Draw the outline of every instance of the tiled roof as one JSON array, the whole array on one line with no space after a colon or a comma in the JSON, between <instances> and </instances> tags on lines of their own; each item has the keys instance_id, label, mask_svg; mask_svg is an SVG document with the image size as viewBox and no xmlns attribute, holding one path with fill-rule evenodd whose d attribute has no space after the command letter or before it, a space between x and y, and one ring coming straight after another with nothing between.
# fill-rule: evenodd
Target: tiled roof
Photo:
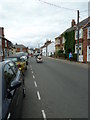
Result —
<instances>
[{"instance_id":1,"label":"tiled roof","mask_svg":"<svg viewBox=\"0 0 90 120\"><path fill-rule=\"evenodd\" d=\"M15 48L26 48L24 45L20 44L19 45L15 45Z\"/></svg>"},{"instance_id":2,"label":"tiled roof","mask_svg":"<svg viewBox=\"0 0 90 120\"><path fill-rule=\"evenodd\" d=\"M85 19L80 22L79 23L79 28L83 27L90 21L90 17L89 17ZM61 34L57 37L55 38L60 38L62 34L66 33L64 32L69 32L73 30L75 30L77 25L73 27L71 27L67 29ZM89 22L89 24L90 24L90 23Z\"/></svg>"}]
</instances>

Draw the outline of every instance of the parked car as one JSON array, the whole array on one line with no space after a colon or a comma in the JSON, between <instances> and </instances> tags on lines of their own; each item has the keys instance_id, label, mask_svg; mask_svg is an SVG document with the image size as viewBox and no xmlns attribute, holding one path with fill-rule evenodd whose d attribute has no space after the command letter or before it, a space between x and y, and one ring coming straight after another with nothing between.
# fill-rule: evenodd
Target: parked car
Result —
<instances>
[{"instance_id":1,"label":"parked car","mask_svg":"<svg viewBox=\"0 0 90 120\"><path fill-rule=\"evenodd\" d=\"M17 55L17 56L22 58L26 61L26 65L28 65L28 54L23 52L19 52L15 54Z\"/></svg>"},{"instance_id":2,"label":"parked car","mask_svg":"<svg viewBox=\"0 0 90 120\"><path fill-rule=\"evenodd\" d=\"M10 60L14 62L15 62L18 67L18 69L19 67L21 71L24 75L24 71L27 70L27 66L25 60L22 58L18 56L11 56L13 57L8 57L4 60Z\"/></svg>"},{"instance_id":3,"label":"parked car","mask_svg":"<svg viewBox=\"0 0 90 120\"><path fill-rule=\"evenodd\" d=\"M36 60L38 64L39 63L43 62L42 56L38 55L40 56L37 56Z\"/></svg>"},{"instance_id":4,"label":"parked car","mask_svg":"<svg viewBox=\"0 0 90 120\"><path fill-rule=\"evenodd\" d=\"M5 61L0 62L0 94L1 92L0 97L0 120L2 119L3 120L13 120L13 118L19 118L20 113L23 100L23 99L25 96L25 88L24 79L22 75L22 74L18 68L15 63L9 60L5 60Z\"/></svg>"}]
</instances>

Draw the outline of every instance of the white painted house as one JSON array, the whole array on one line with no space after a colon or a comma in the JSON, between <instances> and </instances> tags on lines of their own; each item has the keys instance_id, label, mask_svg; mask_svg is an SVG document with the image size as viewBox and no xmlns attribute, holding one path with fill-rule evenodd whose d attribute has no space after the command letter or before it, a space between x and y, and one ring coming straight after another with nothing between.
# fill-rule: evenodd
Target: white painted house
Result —
<instances>
[{"instance_id":1,"label":"white painted house","mask_svg":"<svg viewBox=\"0 0 90 120\"><path fill-rule=\"evenodd\" d=\"M42 48L41 46L42 51L42 55L45 56L49 56L54 54L55 50L55 43L53 42L49 42L51 43L45 44Z\"/></svg>"},{"instance_id":2,"label":"white painted house","mask_svg":"<svg viewBox=\"0 0 90 120\"><path fill-rule=\"evenodd\" d=\"M55 44L56 43L52 42L47 46L47 56L53 55L55 52Z\"/></svg>"}]
</instances>

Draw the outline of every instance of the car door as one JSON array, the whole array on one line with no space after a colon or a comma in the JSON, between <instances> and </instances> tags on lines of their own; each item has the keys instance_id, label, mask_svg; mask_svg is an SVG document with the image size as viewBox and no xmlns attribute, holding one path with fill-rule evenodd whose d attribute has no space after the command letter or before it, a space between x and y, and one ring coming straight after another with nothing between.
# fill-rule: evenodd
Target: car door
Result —
<instances>
[{"instance_id":1,"label":"car door","mask_svg":"<svg viewBox=\"0 0 90 120\"><path fill-rule=\"evenodd\" d=\"M8 89L12 82L19 79L20 73L20 71L16 68L14 63L12 62L10 62L4 66L4 84L3 89L4 87L3 96L3 115L5 119L8 119L17 117L17 113L19 112L17 112L19 108L19 99L21 102L21 96L20 98L21 94L23 97L23 93L22 95L23 92L22 87L15 89L10 92L11 95L9 99L8 96ZM21 89L22 91L22 93L20 93L20 91Z\"/></svg>"},{"instance_id":2,"label":"car door","mask_svg":"<svg viewBox=\"0 0 90 120\"><path fill-rule=\"evenodd\" d=\"M9 112L11 115L10 119L12 120L14 118L20 118L20 113L21 115L20 111L21 112L22 103L23 97L23 83L19 88L15 89L11 104L9 108ZM18 69L16 65L12 62L9 62L9 64L11 68L16 76L15 80L18 80L23 82L22 79L21 73Z\"/></svg>"},{"instance_id":3,"label":"car door","mask_svg":"<svg viewBox=\"0 0 90 120\"><path fill-rule=\"evenodd\" d=\"M15 75L13 71L10 67L8 63L6 64L5 65L3 71L3 81L1 82L3 82L2 86L3 84L2 95L3 93L2 98L2 110L4 120L5 118L10 116L9 111L9 107L11 103L12 99L10 99L12 98L8 99L8 89L11 83L15 77ZM13 97L14 91L12 91L11 95L12 94Z\"/></svg>"}]
</instances>

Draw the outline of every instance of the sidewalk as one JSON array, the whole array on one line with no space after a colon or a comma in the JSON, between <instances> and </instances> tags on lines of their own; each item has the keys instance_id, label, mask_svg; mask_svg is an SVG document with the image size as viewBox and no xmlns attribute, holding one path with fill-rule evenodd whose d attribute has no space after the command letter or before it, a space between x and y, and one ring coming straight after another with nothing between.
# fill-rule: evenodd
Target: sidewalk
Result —
<instances>
[{"instance_id":1,"label":"sidewalk","mask_svg":"<svg viewBox=\"0 0 90 120\"><path fill-rule=\"evenodd\" d=\"M47 57L54 60L57 60L61 62L70 64L77 65L82 66L80 67L88 68L88 63L77 62L66 60L68 59L61 59L59 58Z\"/></svg>"}]
</instances>

